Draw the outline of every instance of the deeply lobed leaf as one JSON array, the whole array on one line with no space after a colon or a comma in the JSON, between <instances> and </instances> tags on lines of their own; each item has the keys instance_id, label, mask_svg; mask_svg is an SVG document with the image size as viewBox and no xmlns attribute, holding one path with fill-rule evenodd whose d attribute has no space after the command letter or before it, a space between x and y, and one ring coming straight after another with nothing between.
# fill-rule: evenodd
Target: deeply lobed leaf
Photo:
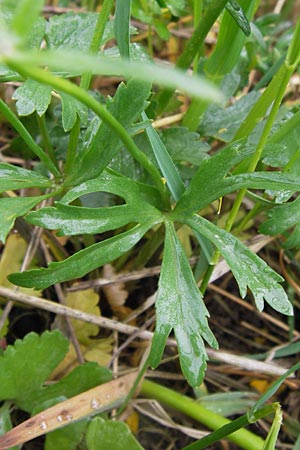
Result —
<instances>
[{"instance_id":1,"label":"deeply lobed leaf","mask_svg":"<svg viewBox=\"0 0 300 450\"><path fill-rule=\"evenodd\" d=\"M52 186L51 180L31 170L24 169L20 167L9 164L4 163L0 163L0 192L11 190L33 187L47 188Z\"/></svg>"},{"instance_id":2,"label":"deeply lobed leaf","mask_svg":"<svg viewBox=\"0 0 300 450\"><path fill-rule=\"evenodd\" d=\"M246 297L247 287L252 291L258 311L262 311L264 307L264 300L276 310L283 314L289 315L293 315L293 308L284 290L278 282L283 281L282 277L278 274L260 258L236 238L200 216L194 215L193 217L177 218L202 234L214 243L226 261L237 281L242 298Z\"/></svg>"},{"instance_id":3,"label":"deeply lobed leaf","mask_svg":"<svg viewBox=\"0 0 300 450\"><path fill-rule=\"evenodd\" d=\"M48 268L44 268L26 271L22 273L16 273L9 275L8 279L13 283L21 286L39 288L43 289L53 284L82 277L91 271L121 256L132 248L154 224L158 222L157 218L153 222L137 225L129 230L118 235L98 243L92 245L78 252L61 262L54 262L49 264Z\"/></svg>"},{"instance_id":4,"label":"deeply lobed leaf","mask_svg":"<svg viewBox=\"0 0 300 450\"><path fill-rule=\"evenodd\" d=\"M199 385L203 378L206 366L207 357L203 340L204 339L213 347L217 348L217 342L208 325L207 320L209 314L203 302L202 296L193 276L189 263L171 222L166 222L166 231L164 253L156 303L157 316L155 333L153 338L150 356L150 363L152 367L156 367L160 361L168 335L173 328L177 342L182 370L189 383L193 386Z\"/></svg>"}]
</instances>

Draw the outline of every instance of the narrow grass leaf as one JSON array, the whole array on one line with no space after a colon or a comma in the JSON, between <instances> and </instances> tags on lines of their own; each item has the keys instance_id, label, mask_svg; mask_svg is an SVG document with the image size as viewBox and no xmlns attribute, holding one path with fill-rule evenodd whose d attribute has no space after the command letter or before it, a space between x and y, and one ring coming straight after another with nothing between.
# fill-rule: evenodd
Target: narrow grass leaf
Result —
<instances>
[{"instance_id":1,"label":"narrow grass leaf","mask_svg":"<svg viewBox=\"0 0 300 450\"><path fill-rule=\"evenodd\" d=\"M131 0L116 0L115 14L114 29L118 47L120 52L121 57L129 59L130 53L129 47L130 39L130 20Z\"/></svg>"},{"instance_id":2,"label":"narrow grass leaf","mask_svg":"<svg viewBox=\"0 0 300 450\"><path fill-rule=\"evenodd\" d=\"M279 404L278 405L275 412L275 416L272 423L271 427L265 440L265 442L262 450L275 450L275 448L279 432L282 424L283 416L281 408Z\"/></svg>"},{"instance_id":3,"label":"narrow grass leaf","mask_svg":"<svg viewBox=\"0 0 300 450\"><path fill-rule=\"evenodd\" d=\"M161 171L166 181L167 185L175 200L178 201L183 193L185 189L185 187L176 167L165 146L155 129L150 124L145 127L145 132L149 141L154 154ZM143 121L148 119L147 115L143 111L142 115Z\"/></svg>"},{"instance_id":4,"label":"narrow grass leaf","mask_svg":"<svg viewBox=\"0 0 300 450\"><path fill-rule=\"evenodd\" d=\"M255 415L262 407L274 394L280 387L282 384L287 378L288 377L295 372L300 369L300 363L298 363L294 365L281 376L271 384L271 385L267 390L259 399L253 406L249 412L248 413L249 421L252 422L255 416Z\"/></svg>"},{"instance_id":5,"label":"narrow grass leaf","mask_svg":"<svg viewBox=\"0 0 300 450\"><path fill-rule=\"evenodd\" d=\"M213 77L221 77L227 73L229 73L237 63L244 45L246 35L244 31L248 30L246 24L249 20L251 20L259 3L259 0L239 0L238 5L237 2L229 2L226 6L227 10L224 14L218 35L217 44L214 51L205 64L205 71ZM241 20L243 17L243 31L241 28Z\"/></svg>"},{"instance_id":6,"label":"narrow grass leaf","mask_svg":"<svg viewBox=\"0 0 300 450\"><path fill-rule=\"evenodd\" d=\"M144 81L154 83L160 86L174 89L178 89L188 95L197 97L209 102L222 102L222 94L216 86L199 76L195 76L191 77L178 69L172 69L166 68L154 63L146 62L128 61L124 59L100 56L87 55L80 52L59 50L53 51L48 51L40 52L25 52L19 53L15 52L12 59L16 62L25 65L44 65L55 71L72 74L72 76L79 75L89 72L95 75L114 75L121 76L125 78L135 78ZM74 61L76 61L76 73L74 73Z\"/></svg>"},{"instance_id":7,"label":"narrow grass leaf","mask_svg":"<svg viewBox=\"0 0 300 450\"><path fill-rule=\"evenodd\" d=\"M249 22L245 14L243 9L240 5L236 0L231 0L227 3L226 8L227 12L229 13L246 36L250 36L251 30Z\"/></svg>"}]
</instances>

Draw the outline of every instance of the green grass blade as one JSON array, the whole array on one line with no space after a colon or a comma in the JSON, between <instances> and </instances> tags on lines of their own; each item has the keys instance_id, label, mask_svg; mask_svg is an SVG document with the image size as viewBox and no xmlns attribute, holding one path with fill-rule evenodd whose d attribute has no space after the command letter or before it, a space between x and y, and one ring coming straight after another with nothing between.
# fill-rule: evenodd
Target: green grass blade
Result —
<instances>
[{"instance_id":1,"label":"green grass blade","mask_svg":"<svg viewBox=\"0 0 300 450\"><path fill-rule=\"evenodd\" d=\"M130 54L129 50L130 36L130 30L129 26L130 24L130 20L131 0L117 0L116 3L115 16L114 29L118 47L119 47L120 55L125 58L129 58Z\"/></svg>"},{"instance_id":2,"label":"green grass blade","mask_svg":"<svg viewBox=\"0 0 300 450\"><path fill-rule=\"evenodd\" d=\"M259 399L251 409L248 414L249 420L249 421L253 421L256 412L263 406L265 402L271 398L272 396L279 388L289 375L300 369L300 363L298 363L292 366L292 367L276 380L275 380L267 390Z\"/></svg>"},{"instance_id":3,"label":"green grass blade","mask_svg":"<svg viewBox=\"0 0 300 450\"><path fill-rule=\"evenodd\" d=\"M227 3L226 8L227 11L235 21L239 27L243 32L246 36L250 36L251 30L249 22L245 14L243 9L236 0L231 0Z\"/></svg>"},{"instance_id":4,"label":"green grass blade","mask_svg":"<svg viewBox=\"0 0 300 450\"><path fill-rule=\"evenodd\" d=\"M211 83L200 76L194 77L189 76L179 70L165 68L153 63L130 61L114 58L86 55L79 52L63 51L58 50L56 51L32 52L15 53L8 59L4 57L6 64L11 65L15 62L19 67L28 68L28 69L38 65L46 66L55 71L77 75L88 72L90 72L95 75L114 75L138 79L144 81L150 81L161 86L180 90L188 95L197 97L209 102L222 102L222 94L218 88ZM74 61L76 61L76 74L74 71Z\"/></svg>"},{"instance_id":5,"label":"green grass blade","mask_svg":"<svg viewBox=\"0 0 300 450\"><path fill-rule=\"evenodd\" d=\"M175 200L178 201L185 189L183 182L172 159L169 154L164 144L155 129L150 124L146 126L145 131L148 139L150 143L158 164L169 188ZM147 115L143 111L142 116L143 121L148 119Z\"/></svg>"}]
</instances>

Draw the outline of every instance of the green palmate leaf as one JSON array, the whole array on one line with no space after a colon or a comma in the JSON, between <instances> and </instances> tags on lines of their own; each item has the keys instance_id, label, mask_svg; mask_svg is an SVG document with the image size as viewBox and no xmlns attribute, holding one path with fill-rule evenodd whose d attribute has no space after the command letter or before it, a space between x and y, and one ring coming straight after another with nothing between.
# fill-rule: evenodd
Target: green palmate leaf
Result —
<instances>
[{"instance_id":1,"label":"green palmate leaf","mask_svg":"<svg viewBox=\"0 0 300 450\"><path fill-rule=\"evenodd\" d=\"M63 127L66 132L72 129L76 121L77 117L79 117L83 124L87 122L88 111L86 106L81 103L73 97L63 92L59 92L61 98L62 104L62 121Z\"/></svg>"},{"instance_id":2,"label":"green palmate leaf","mask_svg":"<svg viewBox=\"0 0 300 450\"><path fill-rule=\"evenodd\" d=\"M36 0L33 2L30 0L21 0L17 2L17 7L15 8L14 15L12 19L12 23L11 26L13 30L16 34L22 38L26 38L31 31L32 27L34 23L38 17L43 7L45 0ZM26 20L23 19L26 18Z\"/></svg>"},{"instance_id":3,"label":"green palmate leaf","mask_svg":"<svg viewBox=\"0 0 300 450\"><path fill-rule=\"evenodd\" d=\"M245 173L232 176L226 176L233 166L252 154L253 150L244 146L243 140L233 144L219 152L209 159L204 160L199 167L190 184L181 198L177 205L176 210L188 213L198 211L215 200L229 193L243 188L264 189L272 189L277 191L284 189L295 192L300 189L300 184L299 177L287 173L271 172L267 172Z\"/></svg>"},{"instance_id":4,"label":"green palmate leaf","mask_svg":"<svg viewBox=\"0 0 300 450\"><path fill-rule=\"evenodd\" d=\"M19 116L26 116L31 114L36 111L36 113L41 117L46 111L51 101L51 87L49 86L43 85L33 80L27 79L23 85L16 89L14 93L12 99L17 100L16 105Z\"/></svg>"},{"instance_id":5,"label":"green palmate leaf","mask_svg":"<svg viewBox=\"0 0 300 450\"><path fill-rule=\"evenodd\" d=\"M284 290L279 282L283 281L282 277L279 275L260 258L250 250L236 238L224 230L219 229L218 227L200 216L195 215L192 217L175 217L176 220L186 223L193 229L198 231L214 243L226 261L237 281L242 299L247 295L247 286L252 291L258 311L262 311L264 306L264 300L276 310L287 315L293 315L293 308Z\"/></svg>"},{"instance_id":6,"label":"green palmate leaf","mask_svg":"<svg viewBox=\"0 0 300 450\"><path fill-rule=\"evenodd\" d=\"M235 102L234 104L227 107L223 107L216 105L210 105L208 108L201 121L199 131L201 135L212 136L219 140L226 142L230 142L233 138L236 132L247 115L260 96L259 92L252 91Z\"/></svg>"},{"instance_id":7,"label":"green palmate leaf","mask_svg":"<svg viewBox=\"0 0 300 450\"><path fill-rule=\"evenodd\" d=\"M89 51L91 43L95 30L98 18L98 14L94 13L76 13L70 12L70 13L59 15L55 15L48 20L45 38L49 48L64 49L71 50L77 49L84 52ZM114 37L113 23L109 22L106 27L101 44L102 45L106 42Z\"/></svg>"},{"instance_id":8,"label":"green palmate leaf","mask_svg":"<svg viewBox=\"0 0 300 450\"><path fill-rule=\"evenodd\" d=\"M224 14L218 36L217 46L205 65L205 70L213 76L222 76L225 74L230 72L237 63L245 41L245 36L244 31L246 32L245 21L251 20L259 3L259 0L239 0L239 9L235 9L234 6L237 2L231 2L230 13L227 10ZM237 22L238 17L244 17L243 25L244 29L242 32L241 25L241 21ZM242 15L238 14L243 11ZM234 19L232 16L234 13Z\"/></svg>"},{"instance_id":9,"label":"green palmate leaf","mask_svg":"<svg viewBox=\"0 0 300 450\"><path fill-rule=\"evenodd\" d=\"M162 140L166 147L170 155L174 161L179 162L185 162L187 161L194 165L198 166L204 159L208 158L207 153L210 147L207 143L200 140L200 135L195 132L191 132L185 127L179 126L181 127L175 127L169 128L162 130L161 135Z\"/></svg>"},{"instance_id":10,"label":"green palmate leaf","mask_svg":"<svg viewBox=\"0 0 300 450\"><path fill-rule=\"evenodd\" d=\"M59 331L49 332L47 331L40 336L34 333L30 333L22 340L17 340L14 345L8 347L3 356L0 357L0 396L1 400L13 400L21 408L27 411L31 411L37 390L40 390L43 384L67 352L68 348L68 341Z\"/></svg>"},{"instance_id":11,"label":"green palmate leaf","mask_svg":"<svg viewBox=\"0 0 300 450\"><path fill-rule=\"evenodd\" d=\"M269 219L264 222L260 227L259 231L265 234L274 235L279 234L296 224L300 224L300 197L292 202L273 208L272 210L268 212Z\"/></svg>"},{"instance_id":12,"label":"green palmate leaf","mask_svg":"<svg viewBox=\"0 0 300 450\"><path fill-rule=\"evenodd\" d=\"M81 443L89 421L85 419L69 425L61 429L58 429L52 432L48 433L47 432L44 450L74 450L80 448L80 443Z\"/></svg>"},{"instance_id":13,"label":"green palmate leaf","mask_svg":"<svg viewBox=\"0 0 300 450\"><path fill-rule=\"evenodd\" d=\"M25 214L44 199L48 196L40 196L38 197L20 197L4 198L0 198L0 214L1 218L0 225L0 240L4 243L9 232L12 228L14 224L16 218L24 215Z\"/></svg>"},{"instance_id":14,"label":"green palmate leaf","mask_svg":"<svg viewBox=\"0 0 300 450\"><path fill-rule=\"evenodd\" d=\"M35 397L31 399L31 413L34 415L45 408L49 407L49 402L54 399L58 399L59 397L70 398L78 394L101 384L111 381L112 375L110 371L105 367L100 367L97 363L91 362L87 362L79 366L78 366L58 382L45 386L35 393Z\"/></svg>"},{"instance_id":15,"label":"green palmate leaf","mask_svg":"<svg viewBox=\"0 0 300 450\"><path fill-rule=\"evenodd\" d=\"M117 0L116 2L114 27L115 33L116 38L120 53L121 57L129 58L130 28L130 18L131 0Z\"/></svg>"},{"instance_id":16,"label":"green palmate leaf","mask_svg":"<svg viewBox=\"0 0 300 450\"><path fill-rule=\"evenodd\" d=\"M13 283L26 287L45 288L56 283L82 277L91 271L119 257L131 249L155 223L160 221L157 219L149 223L138 225L123 233L98 243L92 245L76 253L62 262L56 262L50 263L48 268L43 268L9 275L8 279Z\"/></svg>"},{"instance_id":17,"label":"green palmate leaf","mask_svg":"<svg viewBox=\"0 0 300 450\"><path fill-rule=\"evenodd\" d=\"M9 190L20 189L24 188L33 187L47 188L52 186L52 182L47 178L31 170L24 169L20 167L4 163L0 163L0 193Z\"/></svg>"},{"instance_id":18,"label":"green palmate leaf","mask_svg":"<svg viewBox=\"0 0 300 450\"><path fill-rule=\"evenodd\" d=\"M207 320L209 314L203 302L200 291L195 282L189 263L171 222L166 222L166 235L163 260L156 303L157 318L150 356L150 365L155 368L160 361L168 335L174 329L177 342L182 370L189 383L193 386L199 385L202 381L206 366L207 357L203 340L204 339L212 346L217 348L217 342L208 325Z\"/></svg>"},{"instance_id":19,"label":"green palmate leaf","mask_svg":"<svg viewBox=\"0 0 300 450\"><path fill-rule=\"evenodd\" d=\"M74 180L77 184L86 180L97 177L122 147L122 143L120 139L108 125L102 122L89 147L79 156L78 163L74 165L74 172L70 176L70 183ZM128 130L138 118L147 104L145 100L149 97L151 87L149 83L141 82L137 80L131 80L125 85L124 83L120 84L116 93L113 99L109 98L107 102L107 110Z\"/></svg>"},{"instance_id":20,"label":"green palmate leaf","mask_svg":"<svg viewBox=\"0 0 300 450\"><path fill-rule=\"evenodd\" d=\"M99 417L93 419L88 428L86 436L86 441L88 450L137 450L143 450L143 449L132 434L128 426L123 422L108 420L106 421Z\"/></svg>"}]
</instances>

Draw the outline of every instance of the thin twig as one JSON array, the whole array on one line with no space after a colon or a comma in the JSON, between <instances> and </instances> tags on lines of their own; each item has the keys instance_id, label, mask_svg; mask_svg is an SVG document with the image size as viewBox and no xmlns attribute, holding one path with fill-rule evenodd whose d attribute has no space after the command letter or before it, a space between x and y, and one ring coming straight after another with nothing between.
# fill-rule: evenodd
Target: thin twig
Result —
<instances>
[{"instance_id":1,"label":"thin twig","mask_svg":"<svg viewBox=\"0 0 300 450\"><path fill-rule=\"evenodd\" d=\"M0 295L22 303L58 314L67 315L74 318L97 325L104 328L115 330L125 334L137 333L138 337L148 340L151 340L154 334L153 332L146 330L141 330L137 327L129 325L110 319L101 317L86 313L82 311L64 306L45 299L27 295L23 293L14 291L4 287L0 287ZM254 370L272 375L278 376L284 374L287 369L273 364L259 361L225 352L206 349L208 356L218 361L224 361L228 364L240 367L246 370ZM174 339L167 339L167 345L174 346L178 345Z\"/></svg>"}]
</instances>

